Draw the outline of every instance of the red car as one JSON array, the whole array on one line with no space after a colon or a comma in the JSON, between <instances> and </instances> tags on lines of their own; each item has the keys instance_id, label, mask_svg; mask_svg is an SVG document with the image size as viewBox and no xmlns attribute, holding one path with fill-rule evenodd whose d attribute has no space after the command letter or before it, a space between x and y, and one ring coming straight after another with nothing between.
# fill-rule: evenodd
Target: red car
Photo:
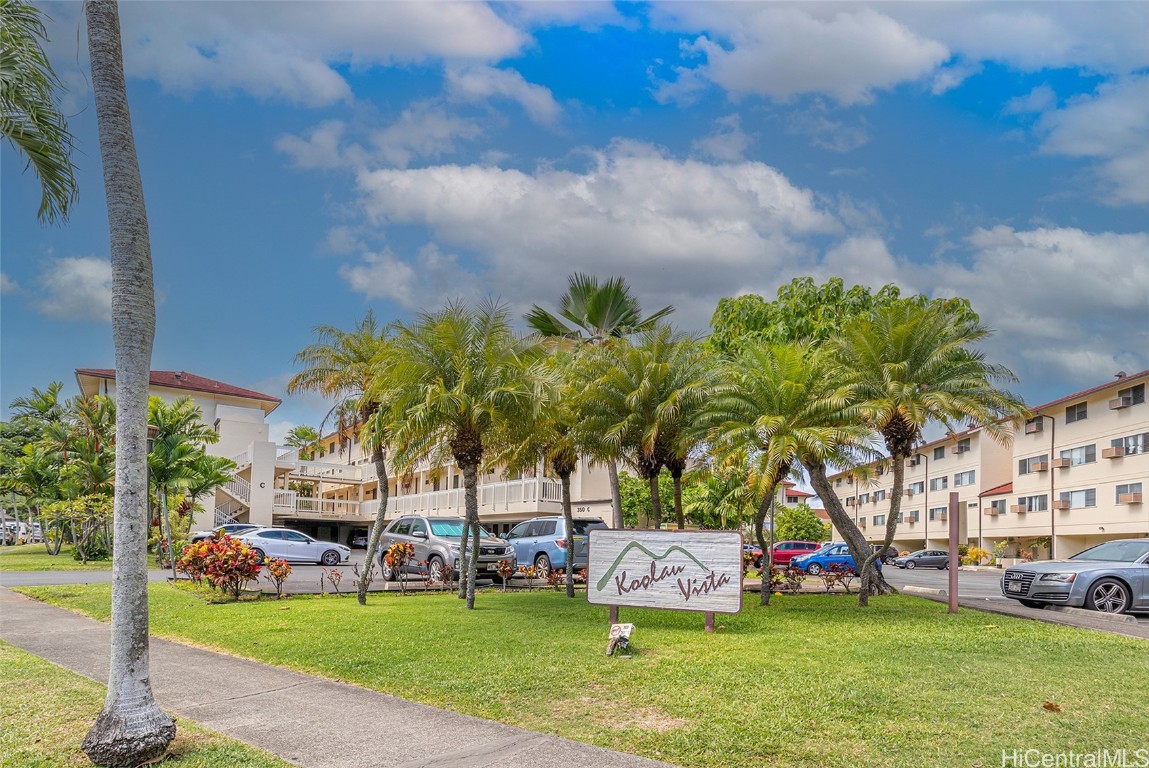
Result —
<instances>
[{"instance_id":1,"label":"red car","mask_svg":"<svg viewBox=\"0 0 1149 768\"><path fill-rule=\"evenodd\" d=\"M804 541L783 541L776 542L772 550L772 562L776 565L784 566L789 564L791 559L796 556L808 554L817 550L823 546L823 543Z\"/></svg>"}]
</instances>

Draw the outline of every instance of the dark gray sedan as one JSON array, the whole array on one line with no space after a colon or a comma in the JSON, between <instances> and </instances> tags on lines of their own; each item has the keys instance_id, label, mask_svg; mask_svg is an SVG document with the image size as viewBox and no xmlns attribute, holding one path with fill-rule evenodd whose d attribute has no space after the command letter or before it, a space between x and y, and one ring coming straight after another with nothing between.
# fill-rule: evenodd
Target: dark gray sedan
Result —
<instances>
[{"instance_id":1,"label":"dark gray sedan","mask_svg":"<svg viewBox=\"0 0 1149 768\"><path fill-rule=\"evenodd\" d=\"M931 567L939 569L948 569L949 558L947 552L943 550L920 550L905 556L895 558L893 563L896 567L910 569L921 567Z\"/></svg>"},{"instance_id":2,"label":"dark gray sedan","mask_svg":"<svg viewBox=\"0 0 1149 768\"><path fill-rule=\"evenodd\" d=\"M1067 560L1024 564L1007 569L1003 575L1001 583L1002 594L1028 607L1038 608L1047 605L1068 605L1112 613L1123 613L1131 611L1149 611L1149 538L1110 541L1078 553Z\"/></svg>"}]
</instances>

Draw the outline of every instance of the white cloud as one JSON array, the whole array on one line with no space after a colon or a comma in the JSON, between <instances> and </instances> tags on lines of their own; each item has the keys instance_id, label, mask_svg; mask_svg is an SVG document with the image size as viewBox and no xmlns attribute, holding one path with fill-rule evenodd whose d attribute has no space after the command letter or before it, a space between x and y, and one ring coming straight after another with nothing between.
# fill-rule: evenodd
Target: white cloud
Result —
<instances>
[{"instance_id":1,"label":"white cloud","mask_svg":"<svg viewBox=\"0 0 1149 768\"><path fill-rule=\"evenodd\" d=\"M705 327L715 299L737 289L762 285L811 261L814 253L800 239L809 235L838 233L841 225L816 200L811 191L793 186L778 170L759 162L713 164L672 158L648 145L618 141L605 150L592 153L590 167L580 172L543 167L532 173L494 167L445 165L418 169L361 171L357 181L368 220L377 227L397 223L427 225L438 243L474 252L492 273L485 282L498 286L506 298L546 296L555 291L555 278L578 269L597 274L626 274L653 294L650 305L680 304L680 322ZM361 271L344 275L368 285L368 273ZM392 261L380 261L382 271L399 267Z\"/></svg>"},{"instance_id":2,"label":"white cloud","mask_svg":"<svg viewBox=\"0 0 1149 768\"><path fill-rule=\"evenodd\" d=\"M38 312L49 317L64 320L93 321L111 323L112 274L110 261L95 257L70 257L50 260L37 279L42 293L34 305Z\"/></svg>"},{"instance_id":3,"label":"white cloud","mask_svg":"<svg viewBox=\"0 0 1149 768\"><path fill-rule=\"evenodd\" d=\"M852 236L827 251L820 265L813 273L822 281L839 276L846 285L864 285L876 290L888 283L895 283L906 293L915 293L920 291L906 282L907 270L895 260L883 239L875 235Z\"/></svg>"},{"instance_id":4,"label":"white cloud","mask_svg":"<svg viewBox=\"0 0 1149 768\"><path fill-rule=\"evenodd\" d=\"M974 250L968 263L940 262L933 268L934 295L968 297L986 324L998 331L990 346L1035 375L1066 376L1076 383L1087 384L1123 368L1130 370L1146 367L1149 344L1149 264L1143 256L1149 249L1149 234L1089 233L1075 228L1040 228L1022 232L1002 225L989 230L976 230L967 240Z\"/></svg>"},{"instance_id":5,"label":"white cloud","mask_svg":"<svg viewBox=\"0 0 1149 768\"><path fill-rule=\"evenodd\" d=\"M18 283L12 280L4 273L0 271L0 295L4 295L16 292L20 289Z\"/></svg>"},{"instance_id":6,"label":"white cloud","mask_svg":"<svg viewBox=\"0 0 1149 768\"><path fill-rule=\"evenodd\" d=\"M329 170L341 167L353 167L366 159L366 152L360 147L347 147L343 141L347 126L340 120L327 120L312 128L304 137L287 134L279 136L275 142L275 148L282 153L288 155L297 168L311 170Z\"/></svg>"},{"instance_id":7,"label":"white cloud","mask_svg":"<svg viewBox=\"0 0 1149 768\"><path fill-rule=\"evenodd\" d=\"M1033 114L1042 113L1056 106L1057 102L1057 96L1053 89L1046 83L1036 87L1026 95L1013 98L1005 105L1004 112L1008 114Z\"/></svg>"},{"instance_id":8,"label":"white cloud","mask_svg":"<svg viewBox=\"0 0 1149 768\"><path fill-rule=\"evenodd\" d=\"M867 8L745 4L716 6L705 4L672 4L659 10L655 17L677 29L707 29L709 33L696 39L690 52L702 54L706 62L693 70L696 76L704 77L735 94L759 94L784 102L804 92L826 94L842 104L868 103L875 91L924 78L950 57L945 45L919 35L886 14Z\"/></svg>"},{"instance_id":9,"label":"white cloud","mask_svg":"<svg viewBox=\"0 0 1149 768\"><path fill-rule=\"evenodd\" d=\"M341 266L339 273L353 291L360 293L368 298L393 301L406 308L433 309L449 298L476 298L479 294L477 281L474 275L462 268L455 255L446 253L433 243L421 248L413 262L405 261L389 249L379 252L365 252L359 264Z\"/></svg>"},{"instance_id":10,"label":"white cloud","mask_svg":"<svg viewBox=\"0 0 1149 768\"><path fill-rule=\"evenodd\" d=\"M505 98L518 103L533 122L544 124L554 123L562 112L549 89L526 81L517 71L482 65L450 66L446 72L447 89L453 98L470 102L484 102L495 97Z\"/></svg>"},{"instance_id":11,"label":"white cloud","mask_svg":"<svg viewBox=\"0 0 1149 768\"><path fill-rule=\"evenodd\" d=\"M821 99L816 99L811 106L790 112L787 121L787 133L803 136L813 146L841 153L851 151L865 144L870 138L864 119L852 124L830 117L830 111Z\"/></svg>"},{"instance_id":12,"label":"white cloud","mask_svg":"<svg viewBox=\"0 0 1149 768\"><path fill-rule=\"evenodd\" d=\"M1104 184L1103 197L1112 204L1149 204L1149 127L1149 75L1122 79L1102 84L1095 95L1073 99L1061 109L1046 113L1038 123L1037 130L1046 137L1041 148L1043 153L1099 160L1096 172Z\"/></svg>"},{"instance_id":13,"label":"white cloud","mask_svg":"<svg viewBox=\"0 0 1149 768\"><path fill-rule=\"evenodd\" d=\"M601 0L549 0L542 2L535 0L505 3L502 7L506 16L523 26L538 27L573 26L588 30L596 30L604 26L618 26L633 28L637 24L621 15L613 2Z\"/></svg>"},{"instance_id":14,"label":"white cloud","mask_svg":"<svg viewBox=\"0 0 1149 768\"><path fill-rule=\"evenodd\" d=\"M751 137L742 130L740 117L737 113L716 119L714 130L709 134L696 140L692 144L692 149L698 153L716 160L734 162L743 159L744 154L751 144Z\"/></svg>"}]
</instances>

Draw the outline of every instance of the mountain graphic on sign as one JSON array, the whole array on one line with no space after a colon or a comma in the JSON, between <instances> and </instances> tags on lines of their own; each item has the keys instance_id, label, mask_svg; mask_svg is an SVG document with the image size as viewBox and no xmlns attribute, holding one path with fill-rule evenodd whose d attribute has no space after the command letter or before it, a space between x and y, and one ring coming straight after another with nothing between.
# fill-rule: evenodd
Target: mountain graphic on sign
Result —
<instances>
[{"instance_id":1,"label":"mountain graphic on sign","mask_svg":"<svg viewBox=\"0 0 1149 768\"><path fill-rule=\"evenodd\" d=\"M626 555L635 549L639 550L656 561L663 560L673 553L680 552L704 570L710 570L689 551L677 545L672 545L660 555L656 555L640 543L631 541L620 553L597 583L597 589L601 591L611 578Z\"/></svg>"}]
</instances>

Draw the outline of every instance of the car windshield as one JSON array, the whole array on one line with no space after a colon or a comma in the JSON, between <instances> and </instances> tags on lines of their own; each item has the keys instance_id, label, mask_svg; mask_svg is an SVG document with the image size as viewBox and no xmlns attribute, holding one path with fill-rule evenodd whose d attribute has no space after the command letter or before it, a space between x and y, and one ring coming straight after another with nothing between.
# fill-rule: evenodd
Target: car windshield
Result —
<instances>
[{"instance_id":1,"label":"car windshield","mask_svg":"<svg viewBox=\"0 0 1149 768\"><path fill-rule=\"evenodd\" d=\"M1072 556L1069 560L1086 561L1119 562L1132 563L1149 552L1149 540L1142 541L1113 541L1102 544Z\"/></svg>"},{"instance_id":2,"label":"car windshield","mask_svg":"<svg viewBox=\"0 0 1149 768\"><path fill-rule=\"evenodd\" d=\"M602 521L580 520L576 520L572 522L575 535L587 535L591 530L604 529L608 527Z\"/></svg>"},{"instance_id":3,"label":"car windshield","mask_svg":"<svg viewBox=\"0 0 1149 768\"><path fill-rule=\"evenodd\" d=\"M455 519L453 520L434 520L430 521L430 525L433 535L443 537L461 537L465 521L461 519ZM480 536L486 538L492 538L492 535L485 529L480 526Z\"/></svg>"}]
</instances>

